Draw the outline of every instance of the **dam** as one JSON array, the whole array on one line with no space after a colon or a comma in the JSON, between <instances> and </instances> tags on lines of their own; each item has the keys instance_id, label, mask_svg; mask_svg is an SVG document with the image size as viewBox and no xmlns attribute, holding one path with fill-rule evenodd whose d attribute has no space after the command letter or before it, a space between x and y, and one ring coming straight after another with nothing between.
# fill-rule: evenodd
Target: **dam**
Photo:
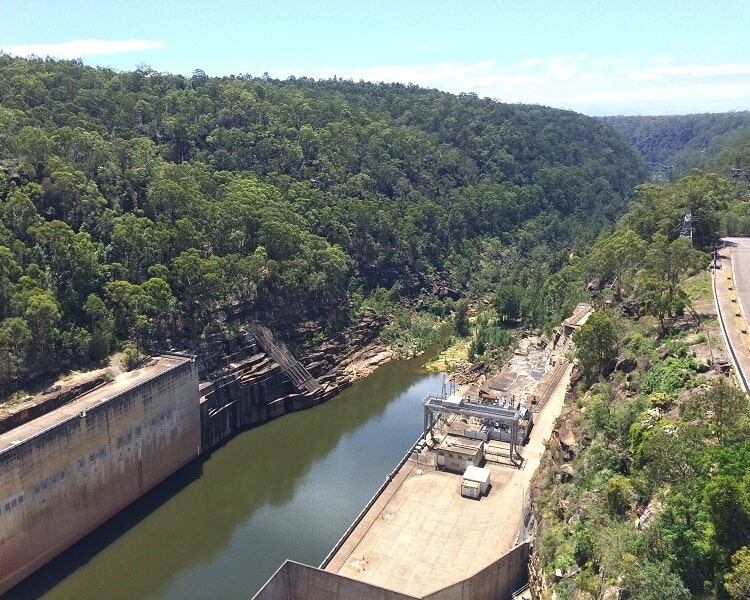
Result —
<instances>
[{"instance_id":1,"label":"dam","mask_svg":"<svg viewBox=\"0 0 750 600\"><path fill-rule=\"evenodd\" d=\"M104 525L10 591L4 598L42 597L51 599L75 597L144 598L215 598L219 588L223 597L251 597L286 558L317 564L322 559L420 433L422 420L421 398L440 387L442 376L425 374L421 369L429 354L413 360L390 362L312 411L291 413L222 443ZM213 413L223 415L246 412L241 402L269 403L264 391L289 393L295 391L273 362L255 368L255 390L227 387L219 393L240 406ZM245 341L231 341L231 347L195 360L194 366L202 373L204 357L210 370L223 361L224 382L241 379L232 365L244 363L236 350L245 344L250 358L259 364L258 349ZM294 395L287 401L290 408L300 402ZM249 381L250 367L245 367L244 380Z\"/></svg>"},{"instance_id":2,"label":"dam","mask_svg":"<svg viewBox=\"0 0 750 600\"><path fill-rule=\"evenodd\" d=\"M214 596L219 588L226 597L250 597L284 559L317 565L377 489L378 484L419 435L423 418L421 400L439 388L442 376L426 376L418 372L430 353L417 360L392 362L311 413L291 414L216 447L207 460L196 461L198 474L152 504L147 498L118 516L115 537L110 536L111 523L97 530L78 545L75 553L67 553L12 590L7 598L39 596L50 598L109 596L113 597L196 598ZM288 412L312 402L301 396L269 361L259 357L251 343L245 357L225 352L233 360L222 360L223 383L200 384L203 390L219 391L225 403L210 405L206 395L189 395L201 405L201 414L212 414L223 432L227 423L268 416L268 409L251 405L282 399ZM199 364L190 357L166 357L159 371L159 358L140 374L125 374L134 380L119 390L143 401L148 395L138 391L143 384L157 391L170 378L180 374L195 383ZM109 448L133 443L138 437L137 425L126 419L110 433ZM205 449L206 429L192 436L196 454ZM17 435L7 443L14 451L25 444ZM119 397L111 392L98 392L106 402ZM274 398L261 392L265 388L283 394ZM55 477L55 487L71 482L65 472L64 482ZM17 499L15 508L32 506ZM148 439L141 428L141 438Z\"/></svg>"},{"instance_id":3,"label":"dam","mask_svg":"<svg viewBox=\"0 0 750 600\"><path fill-rule=\"evenodd\" d=\"M196 457L201 454L201 437L197 373L193 359L179 356L159 356L147 367L125 374L45 415L27 422L0 435L0 566L0 592L6 591Z\"/></svg>"},{"instance_id":4,"label":"dam","mask_svg":"<svg viewBox=\"0 0 750 600\"><path fill-rule=\"evenodd\" d=\"M0 425L0 594L5 592L193 460L219 446L242 429L326 401L339 390L336 384L321 386L264 327L255 324L253 331L206 345L198 356L175 353L154 356L134 371L84 378L79 386L60 383L7 415Z\"/></svg>"}]
</instances>

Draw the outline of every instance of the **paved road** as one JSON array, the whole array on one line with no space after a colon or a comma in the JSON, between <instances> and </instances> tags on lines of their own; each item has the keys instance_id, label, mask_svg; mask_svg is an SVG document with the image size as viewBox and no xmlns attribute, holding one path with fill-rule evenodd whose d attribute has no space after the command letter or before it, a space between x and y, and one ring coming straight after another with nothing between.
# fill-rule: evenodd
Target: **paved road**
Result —
<instances>
[{"instance_id":1,"label":"paved road","mask_svg":"<svg viewBox=\"0 0 750 600\"><path fill-rule=\"evenodd\" d=\"M723 238L726 246L718 252L718 264L720 270L716 271L716 288L717 304L727 329L725 339L733 358L734 366L739 372L743 387L748 391L747 382L750 382L750 339L742 330L747 331L750 323L750 273L750 238L732 238Z\"/></svg>"},{"instance_id":2,"label":"paved road","mask_svg":"<svg viewBox=\"0 0 750 600\"><path fill-rule=\"evenodd\" d=\"M732 273L734 284L742 310L743 316L747 318L750 307L750 238L724 238L728 248L731 248L732 258Z\"/></svg>"}]
</instances>

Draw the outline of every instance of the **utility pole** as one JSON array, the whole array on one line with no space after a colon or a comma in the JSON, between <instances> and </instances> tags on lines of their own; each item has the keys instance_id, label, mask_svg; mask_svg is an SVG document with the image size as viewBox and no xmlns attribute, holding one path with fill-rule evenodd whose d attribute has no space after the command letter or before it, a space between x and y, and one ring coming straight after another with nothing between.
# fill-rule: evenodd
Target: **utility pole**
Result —
<instances>
[{"instance_id":1,"label":"utility pole","mask_svg":"<svg viewBox=\"0 0 750 600\"><path fill-rule=\"evenodd\" d=\"M689 208L685 215L683 223L682 230L680 236L689 240L692 248L693 244L693 225L692 210Z\"/></svg>"}]
</instances>

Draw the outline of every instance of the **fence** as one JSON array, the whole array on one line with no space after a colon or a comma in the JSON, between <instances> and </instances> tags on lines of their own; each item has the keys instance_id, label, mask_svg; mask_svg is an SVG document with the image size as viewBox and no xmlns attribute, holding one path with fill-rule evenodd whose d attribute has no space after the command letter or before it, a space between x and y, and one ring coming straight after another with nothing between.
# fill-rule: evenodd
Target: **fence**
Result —
<instances>
[{"instance_id":1,"label":"fence","mask_svg":"<svg viewBox=\"0 0 750 600\"><path fill-rule=\"evenodd\" d=\"M716 271L714 267L712 279L715 303L718 318L725 341L726 346L729 351L731 357L738 377L746 394L750 394L750 388L741 367L737 356L732 345L726 325L723 316L717 292ZM714 260L714 266L716 263L716 257Z\"/></svg>"}]
</instances>

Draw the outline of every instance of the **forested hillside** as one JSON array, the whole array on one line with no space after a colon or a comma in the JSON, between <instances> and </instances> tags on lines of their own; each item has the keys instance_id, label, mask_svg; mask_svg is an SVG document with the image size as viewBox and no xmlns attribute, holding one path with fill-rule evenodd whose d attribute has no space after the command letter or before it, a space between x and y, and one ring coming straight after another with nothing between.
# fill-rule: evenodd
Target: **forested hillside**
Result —
<instances>
[{"instance_id":1,"label":"forested hillside","mask_svg":"<svg viewBox=\"0 0 750 600\"><path fill-rule=\"evenodd\" d=\"M0 390L10 390L26 377L101 358L128 339L142 347L218 329L239 313L290 321L310 317L345 320L370 295L414 295L438 282L466 291L482 268L485 282L512 286L532 324L541 324L550 311L573 300L547 286L546 276L574 248L592 241L602 227L624 212L633 189L646 173L637 154L605 123L578 114L536 106L502 104L472 95L457 96L411 86L297 79L277 81L245 75L215 79L198 70L190 77L157 73L145 66L129 73L83 66L80 62L0 57Z\"/></svg>"},{"instance_id":2,"label":"forested hillside","mask_svg":"<svg viewBox=\"0 0 750 600\"><path fill-rule=\"evenodd\" d=\"M733 137L732 143L724 146L718 153L711 157L707 163L706 168L718 173L728 174L733 179L746 182L750 182L750 127L746 127L741 130L738 135Z\"/></svg>"},{"instance_id":3,"label":"forested hillside","mask_svg":"<svg viewBox=\"0 0 750 600\"><path fill-rule=\"evenodd\" d=\"M716 162L717 156L733 149L747 144L747 139L750 134L750 111L725 113L660 116L619 116L603 117L603 120L614 128L639 151L646 161L658 172L662 172L667 180L675 179L686 174L693 168L715 168L719 166ZM728 175L732 167L721 163L722 175Z\"/></svg>"},{"instance_id":4,"label":"forested hillside","mask_svg":"<svg viewBox=\"0 0 750 600\"><path fill-rule=\"evenodd\" d=\"M581 376L576 391L566 406L533 495L540 523L533 564L561 599L627 598L632 600L747 599L750 588L750 428L748 397L729 374L715 314L709 252L729 227L746 236L750 230L750 204L745 200L746 184L697 170L667 186L645 184L637 187L635 201L613 231L604 233L586 254L562 271L571 281L589 282L596 311L573 337ZM694 216L693 246L681 233L681 217L689 208ZM725 269L717 274L717 284L732 289Z\"/></svg>"}]
</instances>

